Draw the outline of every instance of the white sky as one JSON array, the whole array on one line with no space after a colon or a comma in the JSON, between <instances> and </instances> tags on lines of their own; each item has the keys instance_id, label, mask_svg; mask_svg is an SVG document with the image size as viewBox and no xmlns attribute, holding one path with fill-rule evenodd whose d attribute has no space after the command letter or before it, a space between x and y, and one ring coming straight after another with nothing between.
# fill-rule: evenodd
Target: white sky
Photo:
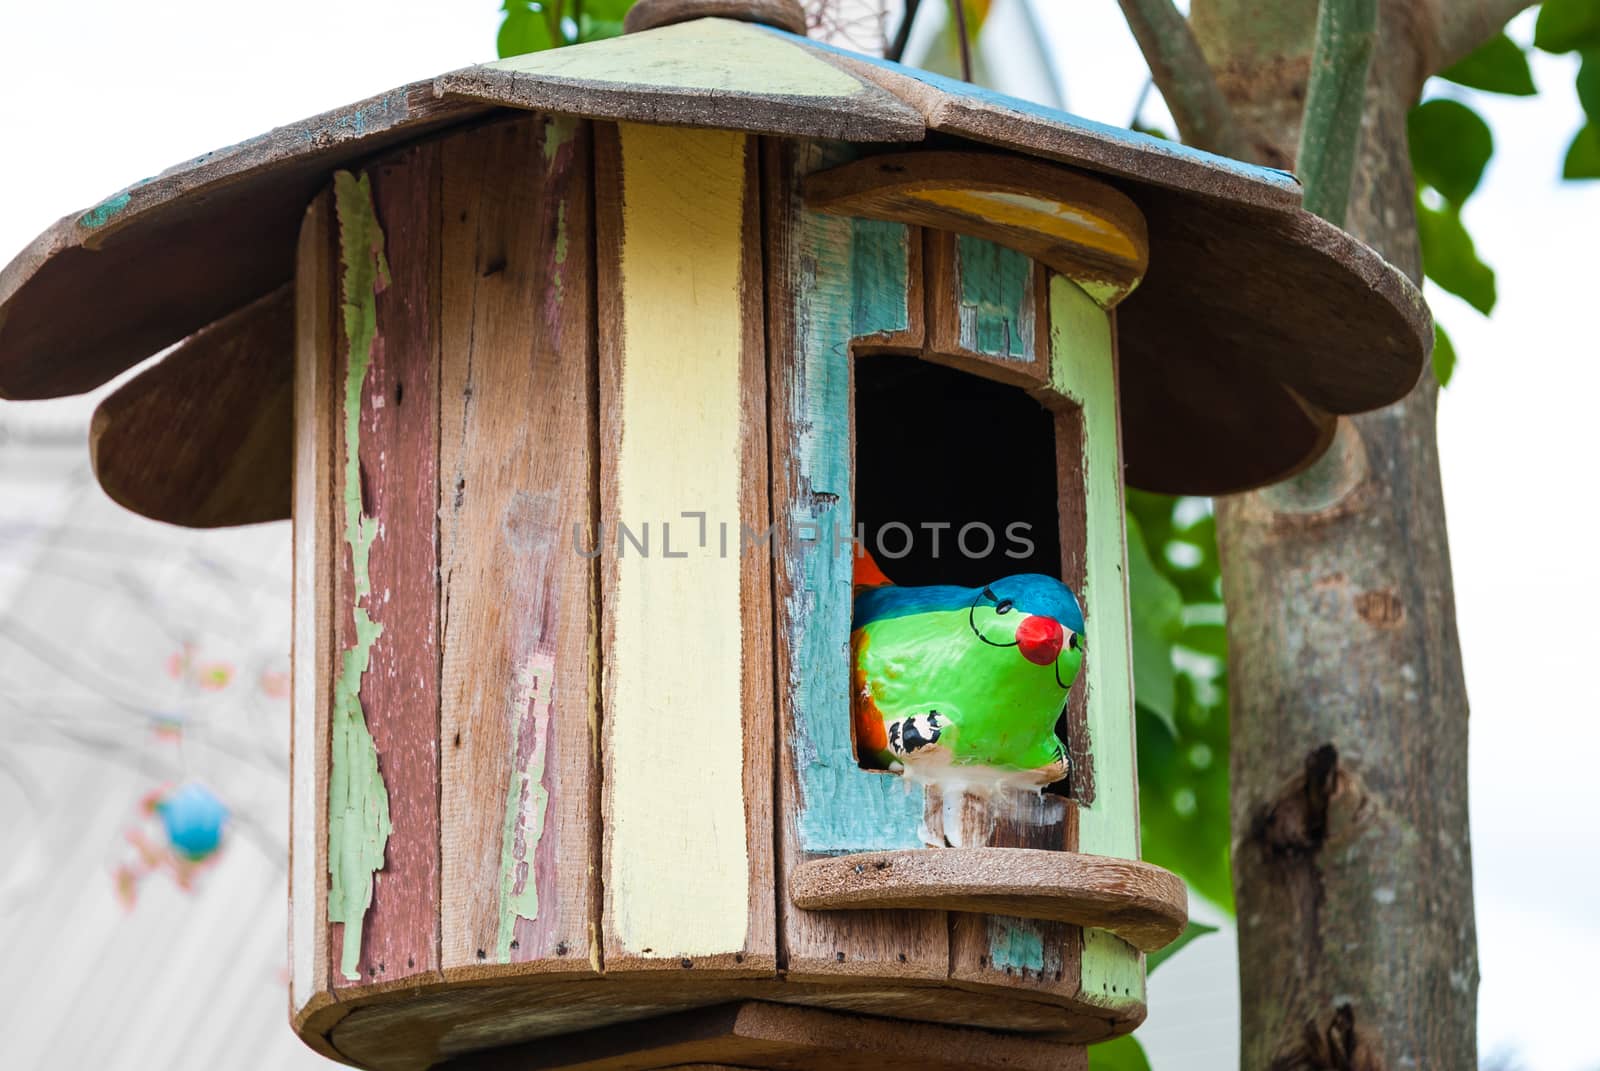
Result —
<instances>
[{"instance_id":1,"label":"white sky","mask_svg":"<svg viewBox=\"0 0 1600 1071\"><path fill-rule=\"evenodd\" d=\"M1600 750L1600 703L1582 669L1600 648L1600 622L1590 606L1600 588L1600 560L1591 549L1598 509L1589 464L1594 398L1600 394L1600 344L1596 343L1594 250L1600 247L1600 183L1563 187L1553 180L1579 115L1569 62L1540 57L1534 75L1546 94L1532 101L1480 97L1478 104L1495 128L1499 152L1467 215L1483 256L1499 270L1500 304L1491 321L1435 290L1429 296L1462 355L1456 381L1443 397L1440 432L1461 633L1474 712L1472 743L1473 838L1481 962L1480 1037L1484 1054L1515 1048L1524 1066L1542 1071L1592 1071L1600 1062L1590 1020L1600 936L1594 917L1596 765ZM492 57L498 0L280 0L251 6L206 0L50 3L0 0L0 262L57 218L183 159L405 82ZM1112 2L1066 4L1037 3L1065 80L1069 107L1094 119L1126 124L1144 79L1137 55ZM1227 1009L1227 986L1197 967L1231 962L1227 949L1203 952L1201 941L1155 980L1149 1043L1159 1067L1227 1067L1231 1046L1200 1053L1158 1026L1169 1004L1174 1025L1192 1019L1193 987L1211 987ZM82 411L82 403L45 403L66 415Z\"/></svg>"}]
</instances>

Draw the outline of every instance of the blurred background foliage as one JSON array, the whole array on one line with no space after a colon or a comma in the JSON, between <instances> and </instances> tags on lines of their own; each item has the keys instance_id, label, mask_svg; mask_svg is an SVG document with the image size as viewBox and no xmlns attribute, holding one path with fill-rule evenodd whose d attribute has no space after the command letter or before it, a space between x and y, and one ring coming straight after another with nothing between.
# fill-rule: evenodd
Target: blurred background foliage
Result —
<instances>
[{"instance_id":1,"label":"blurred background foliage","mask_svg":"<svg viewBox=\"0 0 1600 1071\"><path fill-rule=\"evenodd\" d=\"M1418 228L1426 277L1485 316L1492 313L1497 297L1495 271L1481 257L1463 219L1461 211L1477 189L1496 148L1490 126L1472 106L1472 91L1517 96L1538 95L1528 62L1527 49L1503 32L1429 83L1422 102L1412 110L1407 124L1417 187ZM1568 180L1600 180L1600 4L1592 0L1546 0L1538 12L1532 47L1554 54L1576 53L1580 59L1575 89L1588 121L1573 135L1561 165L1561 175ZM1447 385L1456 367L1457 353L1444 327L1436 325L1434 371L1440 383Z\"/></svg>"},{"instance_id":2,"label":"blurred background foliage","mask_svg":"<svg viewBox=\"0 0 1600 1071\"><path fill-rule=\"evenodd\" d=\"M1209 499L1159 495L1129 489L1126 514L1133 628L1142 856L1183 876L1191 891L1228 916L1234 912L1230 865L1227 633L1213 511ZM1580 56L1575 88L1588 120L1573 136L1559 167L1565 180L1600 180L1600 1L1548 0L1540 7L1531 46L1502 33L1430 82L1408 118L1408 130L1417 190L1418 229L1426 277L1486 317L1492 313L1497 297L1495 271L1480 255L1461 212L1479 186L1496 148L1491 127L1472 106L1474 92L1535 97L1540 91L1529 68L1528 49ZM498 44L501 57L615 36L634 0L506 0ZM1091 1048L1092 1071L1148 1071L1149 1065L1134 1036ZM960 43L954 18L947 18L918 64L947 73L959 70ZM1455 372L1457 353L1445 328L1436 325L1434 375L1445 386ZM989 0L960 0L972 40L981 32L991 8ZM1151 971L1189 942L1217 928L1193 921L1179 942L1147 958ZM826 18L827 0L809 0L813 21ZM925 6L955 9L956 0L937 0Z\"/></svg>"}]
</instances>

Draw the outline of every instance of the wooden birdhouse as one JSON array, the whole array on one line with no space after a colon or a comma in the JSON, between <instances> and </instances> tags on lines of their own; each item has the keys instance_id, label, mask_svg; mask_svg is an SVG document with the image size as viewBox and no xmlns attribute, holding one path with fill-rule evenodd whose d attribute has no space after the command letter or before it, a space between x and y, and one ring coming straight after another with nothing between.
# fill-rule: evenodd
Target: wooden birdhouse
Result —
<instances>
[{"instance_id":1,"label":"wooden birdhouse","mask_svg":"<svg viewBox=\"0 0 1600 1071\"><path fill-rule=\"evenodd\" d=\"M1215 495L1275 482L1315 461L1343 415L1396 401L1418 378L1432 335L1418 291L1367 247L1303 211L1295 179L808 41L790 0L645 0L624 37L446 73L180 165L53 226L0 274L0 395L23 400L87 391L171 346L104 400L90 431L95 470L111 497L149 518L202 528L294 518L291 1021L310 1046L370 1068L647 1068L699 1063L748 1067L1081 1068L1084 1045L1130 1031L1145 1017L1144 954L1178 936L1187 914L1181 881L1140 861L1122 486ZM985 759L975 718L1011 684L959 669L957 704L877 632L869 665L860 598L876 590L872 621L944 613L956 662L973 643L1023 652L993 672L1056 673L1043 762ZM1019 573L1065 582L1049 615L997 583Z\"/></svg>"}]
</instances>

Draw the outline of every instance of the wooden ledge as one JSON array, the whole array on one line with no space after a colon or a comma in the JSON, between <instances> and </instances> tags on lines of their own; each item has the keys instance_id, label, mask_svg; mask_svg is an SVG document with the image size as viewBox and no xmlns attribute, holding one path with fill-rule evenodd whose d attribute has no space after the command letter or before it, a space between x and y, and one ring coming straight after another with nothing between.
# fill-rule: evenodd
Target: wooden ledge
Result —
<instances>
[{"instance_id":1,"label":"wooden ledge","mask_svg":"<svg viewBox=\"0 0 1600 1071\"><path fill-rule=\"evenodd\" d=\"M847 855L805 862L796 869L789 883L793 904L806 910L921 909L1008 915L1061 922L1107 930L1147 953L1175 941L1187 924L1187 892L1182 880L1162 868L1135 860L1034 849L992 848L932 848Z\"/></svg>"}]
</instances>

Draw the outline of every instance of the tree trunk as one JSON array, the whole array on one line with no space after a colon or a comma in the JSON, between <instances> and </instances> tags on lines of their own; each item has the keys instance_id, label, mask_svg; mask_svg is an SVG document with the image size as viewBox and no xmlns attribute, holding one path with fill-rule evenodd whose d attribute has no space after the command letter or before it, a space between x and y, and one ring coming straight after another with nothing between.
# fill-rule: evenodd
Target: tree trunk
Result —
<instances>
[{"instance_id":1,"label":"tree trunk","mask_svg":"<svg viewBox=\"0 0 1600 1071\"><path fill-rule=\"evenodd\" d=\"M1272 489L1218 500L1218 527L1230 637L1233 860L1241 962L1242 1066L1247 1069L1469 1069L1475 1067L1477 964L1467 806L1467 705L1457 633L1435 432L1437 386L1427 373L1408 399L1387 409L1343 422L1330 452L1306 473ZM1192 25L1251 151L1262 162L1292 167L1315 31L1316 0L1192 0ZM1437 53L1431 3L1384 0L1346 227L1420 282L1420 266L1405 118Z\"/></svg>"}]
</instances>

